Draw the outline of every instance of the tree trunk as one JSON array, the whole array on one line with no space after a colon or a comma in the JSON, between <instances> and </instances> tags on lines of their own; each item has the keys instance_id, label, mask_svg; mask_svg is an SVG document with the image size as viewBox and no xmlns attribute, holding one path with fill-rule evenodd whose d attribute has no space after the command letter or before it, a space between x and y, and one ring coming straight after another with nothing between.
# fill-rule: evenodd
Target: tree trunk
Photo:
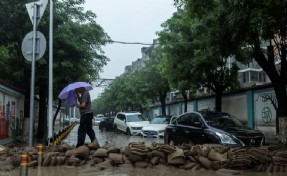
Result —
<instances>
[{"instance_id":1,"label":"tree trunk","mask_svg":"<svg viewBox=\"0 0 287 176\"><path fill-rule=\"evenodd\" d=\"M40 99L39 104L39 118L38 122L37 137L39 139L44 139L46 137L47 131L47 96L47 80L45 79L39 81L39 95Z\"/></svg>"},{"instance_id":2,"label":"tree trunk","mask_svg":"<svg viewBox=\"0 0 287 176\"><path fill-rule=\"evenodd\" d=\"M54 129L55 125L56 118L59 112L61 107L61 102L62 102L59 98L58 100L58 104L57 109L54 115L53 120L53 128L51 129Z\"/></svg>"},{"instance_id":3,"label":"tree trunk","mask_svg":"<svg viewBox=\"0 0 287 176\"><path fill-rule=\"evenodd\" d=\"M278 106L278 112L279 130L279 142L284 143L282 144L287 144L287 107L287 97L286 88L284 85L276 84L276 86L274 86L275 93L277 98Z\"/></svg>"},{"instance_id":4,"label":"tree trunk","mask_svg":"<svg viewBox=\"0 0 287 176\"><path fill-rule=\"evenodd\" d=\"M286 146L287 142L287 117L281 117L283 116L279 117L279 142L285 144Z\"/></svg>"},{"instance_id":5,"label":"tree trunk","mask_svg":"<svg viewBox=\"0 0 287 176\"><path fill-rule=\"evenodd\" d=\"M181 93L183 98L184 98L184 112L187 112L187 95L186 91L182 91Z\"/></svg>"},{"instance_id":6,"label":"tree trunk","mask_svg":"<svg viewBox=\"0 0 287 176\"><path fill-rule=\"evenodd\" d=\"M222 110L222 95L223 91L219 90L220 91L216 91L215 94L215 111L217 112L221 112Z\"/></svg>"},{"instance_id":7,"label":"tree trunk","mask_svg":"<svg viewBox=\"0 0 287 176\"><path fill-rule=\"evenodd\" d=\"M165 116L166 114L166 99L167 91L162 91L164 92L160 92L160 97L161 107L162 115Z\"/></svg>"}]
</instances>

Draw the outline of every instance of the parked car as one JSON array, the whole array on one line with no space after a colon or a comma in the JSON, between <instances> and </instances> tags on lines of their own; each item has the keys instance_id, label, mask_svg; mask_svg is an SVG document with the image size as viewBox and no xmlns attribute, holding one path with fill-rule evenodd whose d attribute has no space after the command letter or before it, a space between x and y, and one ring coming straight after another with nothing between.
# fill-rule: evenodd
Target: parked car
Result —
<instances>
[{"instance_id":1,"label":"parked car","mask_svg":"<svg viewBox=\"0 0 287 176\"><path fill-rule=\"evenodd\" d=\"M146 126L150 123L149 122L141 113L137 112L119 112L116 116L114 120L114 128L116 132L123 132L129 135L140 135L142 127Z\"/></svg>"},{"instance_id":2,"label":"parked car","mask_svg":"<svg viewBox=\"0 0 287 176\"><path fill-rule=\"evenodd\" d=\"M226 144L232 147L239 146L262 146L265 142L265 137L260 131L249 128L244 126L234 117L227 113L216 112L208 111L202 111L196 112L194 111L185 113L175 118L173 118L171 124L166 127L164 139L164 144L179 145L185 143L202 144L209 143L222 144Z\"/></svg>"},{"instance_id":3,"label":"parked car","mask_svg":"<svg viewBox=\"0 0 287 176\"><path fill-rule=\"evenodd\" d=\"M94 123L95 121L95 125L99 125L100 122L104 120L102 119L105 117L97 117L96 115L95 119Z\"/></svg>"},{"instance_id":4,"label":"parked car","mask_svg":"<svg viewBox=\"0 0 287 176\"><path fill-rule=\"evenodd\" d=\"M104 131L113 131L114 129L113 125L114 121L114 117L105 117L99 124L99 130L103 132Z\"/></svg>"},{"instance_id":5,"label":"parked car","mask_svg":"<svg viewBox=\"0 0 287 176\"><path fill-rule=\"evenodd\" d=\"M170 122L172 116L168 115L164 115L166 116L158 116L153 119L150 123L149 125L143 127L141 132L141 136L143 137L152 138L163 138L164 136L165 129L168 125Z\"/></svg>"}]
</instances>

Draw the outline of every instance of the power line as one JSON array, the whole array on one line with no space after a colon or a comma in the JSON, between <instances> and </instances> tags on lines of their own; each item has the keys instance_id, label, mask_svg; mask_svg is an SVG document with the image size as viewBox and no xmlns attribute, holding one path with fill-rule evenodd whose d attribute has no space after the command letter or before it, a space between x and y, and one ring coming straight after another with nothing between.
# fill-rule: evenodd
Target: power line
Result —
<instances>
[{"instance_id":1,"label":"power line","mask_svg":"<svg viewBox=\"0 0 287 176\"><path fill-rule=\"evenodd\" d=\"M129 44L144 45L149 45L147 46L156 45L160 45L159 43L154 43L150 44L150 43L134 42L129 42L119 41L109 40L106 42L113 43L125 44ZM183 42L176 42L162 43L161 45L167 45L182 44L192 44L192 42L185 42L181 41Z\"/></svg>"},{"instance_id":2,"label":"power line","mask_svg":"<svg viewBox=\"0 0 287 176\"><path fill-rule=\"evenodd\" d=\"M132 44L145 45L155 45L153 44L146 43L136 42L127 42L119 41L109 40L106 42L114 43L127 44Z\"/></svg>"}]
</instances>

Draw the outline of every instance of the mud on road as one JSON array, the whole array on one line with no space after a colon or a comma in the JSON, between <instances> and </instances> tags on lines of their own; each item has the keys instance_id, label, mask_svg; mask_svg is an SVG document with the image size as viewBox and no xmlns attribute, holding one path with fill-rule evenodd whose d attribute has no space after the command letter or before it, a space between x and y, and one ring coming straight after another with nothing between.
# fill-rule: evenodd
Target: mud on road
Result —
<instances>
[{"instance_id":1,"label":"mud on road","mask_svg":"<svg viewBox=\"0 0 287 176\"><path fill-rule=\"evenodd\" d=\"M100 131L98 126L94 125L93 128L96 134L96 136L101 147L102 146L106 144L113 146L121 147L125 147L128 146L129 143L134 142L144 142L147 144L152 143L150 142L162 143L164 142L162 138L158 139L159 138L143 138L139 136L131 136L121 133L116 133L112 131L106 131L102 132ZM66 139L62 141L65 143L76 146L77 140L77 133L79 125L77 124L73 129ZM89 143L91 142L88 136L86 134L86 138L85 143Z\"/></svg>"}]
</instances>

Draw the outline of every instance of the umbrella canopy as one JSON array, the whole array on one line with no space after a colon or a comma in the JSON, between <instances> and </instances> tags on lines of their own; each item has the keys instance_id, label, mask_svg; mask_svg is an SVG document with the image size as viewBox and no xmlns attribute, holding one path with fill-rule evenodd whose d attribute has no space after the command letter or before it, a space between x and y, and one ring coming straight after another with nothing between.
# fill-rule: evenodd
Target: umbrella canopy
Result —
<instances>
[{"instance_id":1,"label":"umbrella canopy","mask_svg":"<svg viewBox=\"0 0 287 176\"><path fill-rule=\"evenodd\" d=\"M74 90L78 88L83 87L87 90L88 90L88 91L93 89L92 85L89 84L85 82L75 82L71 84L70 84L63 89L59 95L58 98L63 99L72 98L69 96L75 96Z\"/></svg>"}]
</instances>

